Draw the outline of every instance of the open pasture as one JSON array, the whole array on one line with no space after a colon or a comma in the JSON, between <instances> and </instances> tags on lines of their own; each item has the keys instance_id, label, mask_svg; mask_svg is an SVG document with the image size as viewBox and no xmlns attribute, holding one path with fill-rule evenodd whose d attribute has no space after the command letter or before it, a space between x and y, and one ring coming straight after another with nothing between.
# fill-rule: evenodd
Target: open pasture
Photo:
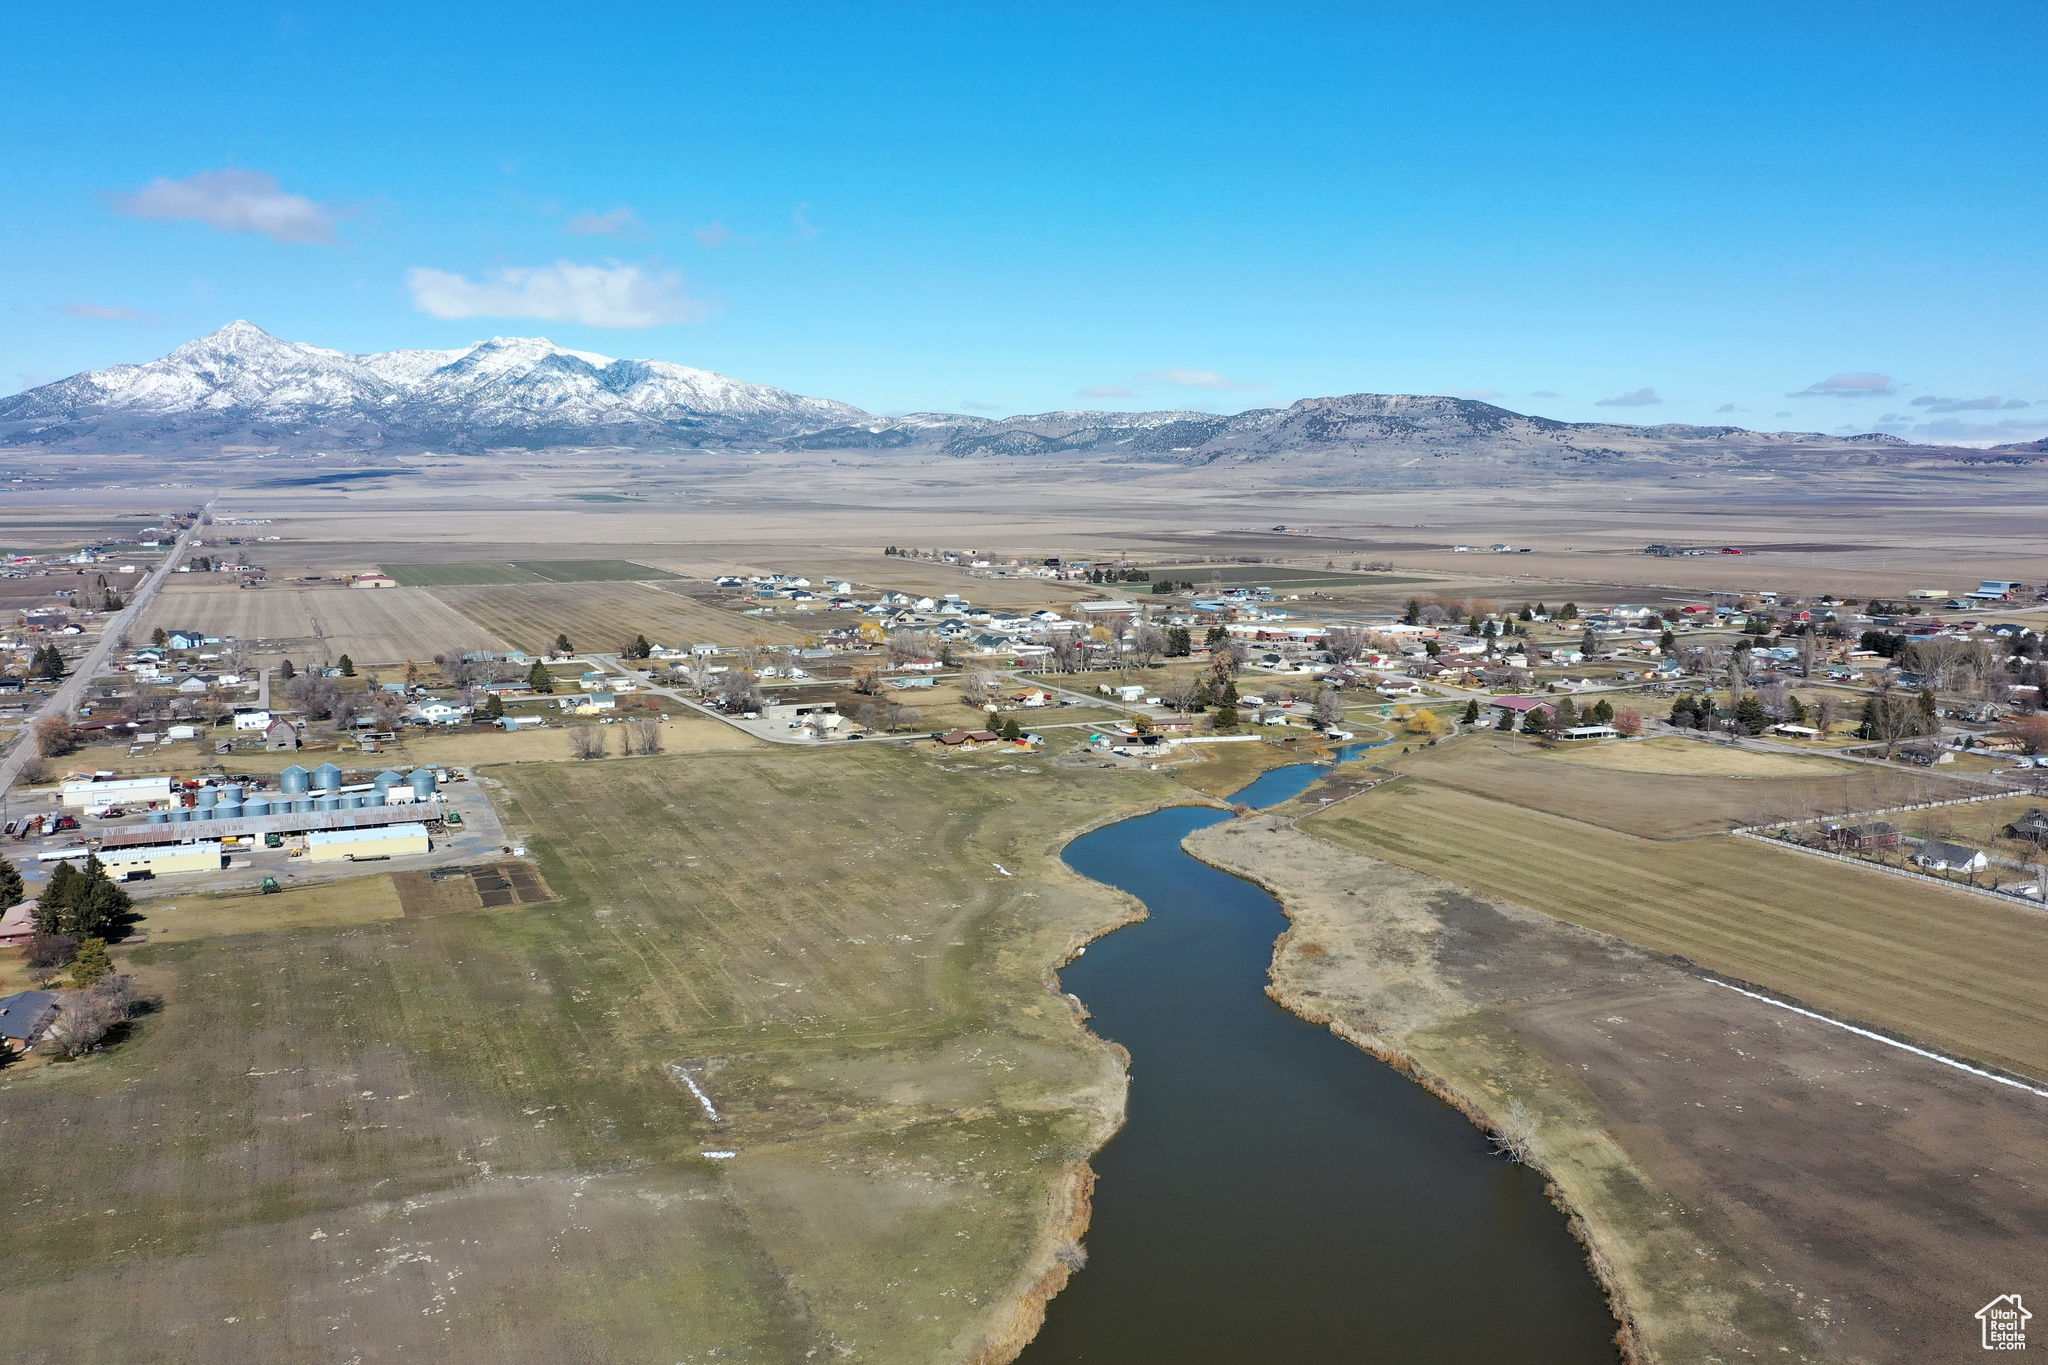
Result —
<instances>
[{"instance_id":1,"label":"open pasture","mask_svg":"<svg viewBox=\"0 0 2048 1365\"><path fill-rule=\"evenodd\" d=\"M778 751L493 769L508 823L536 852L555 903L193 939L119 952L159 1004L127 1042L86 1062L19 1072L6 1096L12 1157L0 1169L0 1224L17 1250L1 1297L13 1359L67 1362L428 1358L457 1365L500 1365L505 1359L965 1361L1030 1321L1018 1301L1056 1269L1080 1162L1110 1131L1123 1091L1113 1052L1084 1032L1044 976L1068 945L1123 915L1121 898L1066 871L1056 856L1060 833L1171 792L1156 775L1075 773L1028 763L958 770L879 746L825 754ZM344 882L376 892L388 917L389 879Z\"/></svg>"},{"instance_id":2,"label":"open pasture","mask_svg":"<svg viewBox=\"0 0 2048 1365\"><path fill-rule=\"evenodd\" d=\"M1812 776L1734 776L1621 769L1583 760L1576 750L1544 750L1522 739L1474 736L1388 760L1388 769L1517 807L1560 815L1651 839L1681 838L1776 821L1801 820L1974 794L1982 789L1934 775L1788 754L1783 761L1806 765Z\"/></svg>"},{"instance_id":3,"label":"open pasture","mask_svg":"<svg viewBox=\"0 0 2048 1365\"><path fill-rule=\"evenodd\" d=\"M282 585L246 589L212 582L196 584L171 583L151 601L143 618L129 633L141 642L155 629L188 628L239 641L245 666L270 666L288 657L298 666L334 662L347 653L357 665L391 664L472 650L505 650L508 644L484 627L455 612L429 592L419 589L360 589Z\"/></svg>"},{"instance_id":4,"label":"open pasture","mask_svg":"<svg viewBox=\"0 0 2048 1365\"><path fill-rule=\"evenodd\" d=\"M432 595L491 635L530 652L542 650L564 634L580 649L610 653L643 633L651 643L671 645L704 641L730 646L749 644L783 645L804 643L809 633L792 619L752 617L706 605L685 595L635 582L577 584L539 583L514 586L452 587L432 589ZM815 612L820 627L831 617Z\"/></svg>"},{"instance_id":5,"label":"open pasture","mask_svg":"<svg viewBox=\"0 0 2048 1365\"><path fill-rule=\"evenodd\" d=\"M1410 781L1390 784L1309 817L1302 828L1357 851L1457 883L1789 995L1826 1010L2048 1081L2048 1003L2038 986L2048 975L2048 916L1981 897L1730 836L1665 843L1496 802L1478 795Z\"/></svg>"},{"instance_id":6,"label":"open pasture","mask_svg":"<svg viewBox=\"0 0 2048 1365\"><path fill-rule=\"evenodd\" d=\"M419 563L384 564L380 567L406 587L479 586L548 582L559 583L649 581L678 577L668 571L624 560L597 560Z\"/></svg>"},{"instance_id":7,"label":"open pasture","mask_svg":"<svg viewBox=\"0 0 2048 1365\"><path fill-rule=\"evenodd\" d=\"M1438 582L1433 578L1325 569L1283 564L1194 564L1149 567L1151 579L1194 582L1198 595L1213 583L1225 588L1268 586L1276 588L1315 588L1341 592L1347 589L1362 590ZM1138 592L1150 593L1149 584L1120 585Z\"/></svg>"},{"instance_id":8,"label":"open pasture","mask_svg":"<svg viewBox=\"0 0 2048 1365\"><path fill-rule=\"evenodd\" d=\"M1618 771L1670 775L1750 777L1810 777L1837 776L1858 770L1856 765L1797 754L1768 753L1680 738L1658 738L1628 742L1568 743L1546 750L1530 750L1539 759Z\"/></svg>"}]
</instances>

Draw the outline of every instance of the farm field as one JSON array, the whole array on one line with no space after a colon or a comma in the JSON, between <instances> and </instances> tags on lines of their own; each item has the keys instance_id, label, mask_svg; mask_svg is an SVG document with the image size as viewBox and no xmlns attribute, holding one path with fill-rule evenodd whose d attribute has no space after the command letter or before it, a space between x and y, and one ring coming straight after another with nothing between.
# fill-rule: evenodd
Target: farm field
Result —
<instances>
[{"instance_id":1,"label":"farm field","mask_svg":"<svg viewBox=\"0 0 2048 1365\"><path fill-rule=\"evenodd\" d=\"M1749 777L1819 777L1860 771L1858 765L1803 755L1760 752L1686 739L1659 738L1619 743L1568 743L1549 750L1527 750L1541 761L1567 763L1616 771L1677 775Z\"/></svg>"},{"instance_id":2,"label":"farm field","mask_svg":"<svg viewBox=\"0 0 2048 1365\"><path fill-rule=\"evenodd\" d=\"M1171 796L1163 776L1012 764L949 770L936 759L880 747L820 754L765 750L632 761L495 767L508 826L536 850L553 904L194 939L117 953L159 1005L121 1046L86 1062L5 1072L11 1156L0 1172L0 1221L16 1250L1 1297L13 1360L51 1362L416 1358L493 1365L509 1359L955 1361L1004 1358L1033 1326L1021 1296L1059 1281L1084 1159L1112 1131L1124 1089L1115 1053L1081 1029L1045 974L1070 945L1127 914L1122 898L1067 871L1056 856L1060 832Z\"/></svg>"},{"instance_id":3,"label":"farm field","mask_svg":"<svg viewBox=\"0 0 2048 1365\"><path fill-rule=\"evenodd\" d=\"M1977 896L1731 836L1664 842L1496 802L1474 794L1413 781L1390 784L1309 817L1301 827L1346 847L1475 889L1789 995L1843 1017L1870 1023L2041 1079L2048 1079L2048 1001L2037 984L2048 977L2048 917Z\"/></svg>"},{"instance_id":4,"label":"farm field","mask_svg":"<svg viewBox=\"0 0 2048 1365\"><path fill-rule=\"evenodd\" d=\"M529 652L541 650L565 633L578 648L609 653L643 633L652 643L799 644L809 637L806 631L776 618L757 618L704 605L687 596L634 582L593 584L538 583L515 586L448 587L431 590L435 598L473 622L477 628Z\"/></svg>"},{"instance_id":5,"label":"farm field","mask_svg":"<svg viewBox=\"0 0 2048 1365\"><path fill-rule=\"evenodd\" d=\"M1482 735L1387 760L1387 769L1529 810L1569 815L1650 839L1673 839L1781 820L1799 820L1975 794L1982 788L1933 775L1795 755L1740 755L1711 750L1697 757L1683 752L1662 754L1647 761L1662 764L1738 765L1753 757L1771 765L1792 764L1813 776L1720 776L1701 771L1645 771L1612 767L1597 760L1601 750L1544 750L1526 741ZM1643 744L1610 746L1630 756Z\"/></svg>"},{"instance_id":6,"label":"farm field","mask_svg":"<svg viewBox=\"0 0 2048 1365\"><path fill-rule=\"evenodd\" d=\"M240 641L245 667L273 666L286 657L299 666L335 662L345 653L359 665L395 664L470 650L505 650L506 643L424 590L272 587L242 590L230 585L171 583L155 597L131 634L141 642L155 629L189 628Z\"/></svg>"},{"instance_id":7,"label":"farm field","mask_svg":"<svg viewBox=\"0 0 2048 1365\"><path fill-rule=\"evenodd\" d=\"M1308 587L1361 590L1441 582L1435 577L1413 577L1384 573L1335 571L1285 565L1195 564L1147 568L1153 580L1192 581L1198 594L1213 582L1227 588L1262 586L1294 588ZM1149 583L1117 585L1150 594ZM1107 585L1103 590L1106 595L1113 590Z\"/></svg>"},{"instance_id":8,"label":"farm field","mask_svg":"<svg viewBox=\"0 0 2048 1365\"><path fill-rule=\"evenodd\" d=\"M253 890L181 894L175 900L153 897L136 900L137 927L152 946L252 933L365 924L398 918L403 913L389 874L295 886L267 896Z\"/></svg>"},{"instance_id":9,"label":"farm field","mask_svg":"<svg viewBox=\"0 0 2048 1365\"><path fill-rule=\"evenodd\" d=\"M484 561L418 564L387 564L379 566L405 587L475 586L549 582L560 583L630 581L649 581L677 577L668 571L624 560L566 560L558 561L520 561L499 563Z\"/></svg>"}]
</instances>

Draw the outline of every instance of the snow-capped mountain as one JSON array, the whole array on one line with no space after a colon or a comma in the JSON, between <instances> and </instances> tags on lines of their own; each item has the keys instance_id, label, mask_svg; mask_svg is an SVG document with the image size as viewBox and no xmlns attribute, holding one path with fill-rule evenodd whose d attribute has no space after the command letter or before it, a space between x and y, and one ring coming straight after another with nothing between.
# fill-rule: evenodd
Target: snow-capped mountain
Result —
<instances>
[{"instance_id":1,"label":"snow-capped mountain","mask_svg":"<svg viewBox=\"0 0 2048 1365\"><path fill-rule=\"evenodd\" d=\"M355 355L280 339L239 320L152 362L83 373L0 401L0 430L11 443L74 444L83 441L379 446L423 444L475 449L501 446L693 444L712 439L769 439L861 422L868 415L848 404L802 396L663 361L620 359L560 347L538 338L494 338L457 351L417 350Z\"/></svg>"},{"instance_id":2,"label":"snow-capped mountain","mask_svg":"<svg viewBox=\"0 0 2048 1365\"><path fill-rule=\"evenodd\" d=\"M237 447L298 451L475 451L516 447L636 447L655 450L804 451L961 458L1092 462L1129 468L1182 466L1315 486L1400 486L1622 475L1655 476L1714 468L1809 470L1846 466L2031 464L2048 455L2039 445L1973 450L1911 445L1889 435L1751 431L1736 427L1562 422L1455 397L1359 393L1223 415L1193 411L1062 411L995 419L934 411L881 418L844 403L804 396L662 361L611 358L531 338L493 338L456 351L419 350L357 355L281 340L238 321L147 364L89 372L0 400L0 443L50 450L208 452Z\"/></svg>"}]
</instances>

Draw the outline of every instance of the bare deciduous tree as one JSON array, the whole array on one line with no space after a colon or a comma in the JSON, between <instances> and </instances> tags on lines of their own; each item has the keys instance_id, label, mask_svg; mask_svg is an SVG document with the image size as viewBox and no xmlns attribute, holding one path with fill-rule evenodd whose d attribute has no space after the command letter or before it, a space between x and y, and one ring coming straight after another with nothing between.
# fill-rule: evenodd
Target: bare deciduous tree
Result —
<instances>
[{"instance_id":1,"label":"bare deciduous tree","mask_svg":"<svg viewBox=\"0 0 2048 1365\"><path fill-rule=\"evenodd\" d=\"M624 752L629 756L636 754L648 755L659 754L663 749L660 721L649 718L637 718L626 722L622 727Z\"/></svg>"},{"instance_id":2,"label":"bare deciduous tree","mask_svg":"<svg viewBox=\"0 0 2048 1365\"><path fill-rule=\"evenodd\" d=\"M893 730L907 729L916 725L921 719L921 714L917 708L891 701L886 708L885 722L888 729Z\"/></svg>"},{"instance_id":3,"label":"bare deciduous tree","mask_svg":"<svg viewBox=\"0 0 2048 1365\"><path fill-rule=\"evenodd\" d=\"M1366 631L1353 627L1335 627L1330 630L1326 638L1326 648L1334 663L1348 664L1362 655L1368 647L1368 637Z\"/></svg>"},{"instance_id":4,"label":"bare deciduous tree","mask_svg":"<svg viewBox=\"0 0 2048 1365\"><path fill-rule=\"evenodd\" d=\"M1315 719L1326 727L1335 725L1343 721L1345 708L1342 694L1336 688L1325 688L1316 700L1314 710Z\"/></svg>"},{"instance_id":5,"label":"bare deciduous tree","mask_svg":"<svg viewBox=\"0 0 2048 1365\"><path fill-rule=\"evenodd\" d=\"M594 759L604 757L607 751L607 739L605 729L597 724L570 728L568 734L573 757L580 759Z\"/></svg>"}]
</instances>

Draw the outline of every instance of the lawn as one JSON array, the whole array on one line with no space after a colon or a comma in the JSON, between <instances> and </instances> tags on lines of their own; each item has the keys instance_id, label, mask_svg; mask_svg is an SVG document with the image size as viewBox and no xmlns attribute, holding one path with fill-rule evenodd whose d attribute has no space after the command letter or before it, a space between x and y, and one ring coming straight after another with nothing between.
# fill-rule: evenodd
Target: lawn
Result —
<instances>
[{"instance_id":1,"label":"lawn","mask_svg":"<svg viewBox=\"0 0 2048 1365\"><path fill-rule=\"evenodd\" d=\"M1072 943L1122 916L1123 901L1059 863L1060 832L1172 796L1164 775L1056 769L1031 760L952 771L934 758L879 747L818 753L760 750L625 761L497 767L508 825L535 850L555 903L514 909L209 936L125 953L160 1007L118 1048L84 1063L0 1073L9 1145L0 1191L13 1256L3 1302L12 1358L25 1361L366 1360L960 1361L1018 1326L1014 1303L1052 1267L1080 1162L1107 1136L1123 1089L1113 1053L1081 1030L1045 973Z\"/></svg>"},{"instance_id":2,"label":"lawn","mask_svg":"<svg viewBox=\"0 0 2048 1365\"><path fill-rule=\"evenodd\" d=\"M1425 783L1403 780L1308 817L1302 828L1358 851L1458 883L1796 997L1825 1010L2048 1080L2048 1001L2039 984L2048 978L2048 917L1977 896L1730 836L1659 842Z\"/></svg>"}]
</instances>

